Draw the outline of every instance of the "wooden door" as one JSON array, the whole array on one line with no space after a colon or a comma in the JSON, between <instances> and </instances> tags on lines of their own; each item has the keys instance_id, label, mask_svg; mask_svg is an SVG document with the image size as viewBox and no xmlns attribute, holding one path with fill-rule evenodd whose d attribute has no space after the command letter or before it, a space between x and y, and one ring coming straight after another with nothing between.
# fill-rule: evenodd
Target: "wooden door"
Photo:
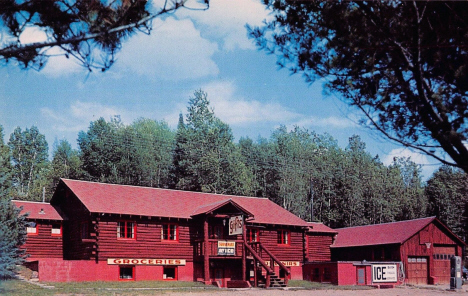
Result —
<instances>
[{"instance_id":1,"label":"wooden door","mask_svg":"<svg viewBox=\"0 0 468 296\"><path fill-rule=\"evenodd\" d=\"M419 285L423 285L428 284L428 261L426 257L408 257L408 268L407 273L408 283L410 284Z\"/></svg>"},{"instance_id":2,"label":"wooden door","mask_svg":"<svg viewBox=\"0 0 468 296\"><path fill-rule=\"evenodd\" d=\"M434 246L433 257L434 275L437 279L437 283L442 284L450 284L450 258L455 255L455 246Z\"/></svg>"}]
</instances>

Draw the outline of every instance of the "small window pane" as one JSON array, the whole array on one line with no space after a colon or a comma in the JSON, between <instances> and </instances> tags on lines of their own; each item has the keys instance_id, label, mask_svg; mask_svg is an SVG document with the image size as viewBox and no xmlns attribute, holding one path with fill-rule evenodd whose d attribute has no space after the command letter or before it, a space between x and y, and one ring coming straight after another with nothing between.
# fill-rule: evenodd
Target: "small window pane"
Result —
<instances>
[{"instance_id":1,"label":"small window pane","mask_svg":"<svg viewBox=\"0 0 468 296\"><path fill-rule=\"evenodd\" d=\"M121 266L120 269L120 273L119 278L123 280L129 280L133 279L134 275L133 273L134 269L134 267L132 266Z\"/></svg>"},{"instance_id":2,"label":"small window pane","mask_svg":"<svg viewBox=\"0 0 468 296\"><path fill-rule=\"evenodd\" d=\"M176 276L176 267L164 267L163 270L163 279L172 280L177 279Z\"/></svg>"}]
</instances>

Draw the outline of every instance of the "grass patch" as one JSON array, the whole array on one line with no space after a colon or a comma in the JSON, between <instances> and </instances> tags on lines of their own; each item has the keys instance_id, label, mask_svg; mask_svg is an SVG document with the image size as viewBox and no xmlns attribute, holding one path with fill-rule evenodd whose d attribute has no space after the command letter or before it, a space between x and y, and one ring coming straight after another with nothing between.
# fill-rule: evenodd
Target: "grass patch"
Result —
<instances>
[{"instance_id":1,"label":"grass patch","mask_svg":"<svg viewBox=\"0 0 468 296\"><path fill-rule=\"evenodd\" d=\"M341 286L330 284L323 283L313 282L302 280L289 280L288 283L288 287L293 288L295 287L300 288L298 287L303 288L309 290L365 290L374 289L373 287L365 286L359 286L355 285L351 286Z\"/></svg>"},{"instance_id":2,"label":"grass patch","mask_svg":"<svg viewBox=\"0 0 468 296\"><path fill-rule=\"evenodd\" d=\"M207 286L201 283L177 281L172 282L164 281L149 281L127 282L82 282L60 283L41 283L47 285L54 286L54 289L47 289L22 281L16 280L0 281L0 295L15 296L25 295L38 296L61 295L61 296L82 295L92 296L96 295L123 295L128 296L161 294L179 292L195 292L220 291L212 286Z\"/></svg>"}]
</instances>

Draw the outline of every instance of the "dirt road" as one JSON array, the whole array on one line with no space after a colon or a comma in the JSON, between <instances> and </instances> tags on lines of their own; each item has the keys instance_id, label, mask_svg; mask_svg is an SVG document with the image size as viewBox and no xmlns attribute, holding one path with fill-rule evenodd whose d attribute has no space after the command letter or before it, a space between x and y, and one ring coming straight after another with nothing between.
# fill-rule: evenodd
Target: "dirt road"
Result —
<instances>
[{"instance_id":1,"label":"dirt road","mask_svg":"<svg viewBox=\"0 0 468 296\"><path fill-rule=\"evenodd\" d=\"M214 296L212 295L221 296L317 296L321 295L330 296L384 296L418 296L453 295L467 295L466 288L459 291L448 291L441 287L437 289L428 289L408 287L397 287L399 288L389 289L357 290L276 290L253 289L243 290L230 290L202 293L168 293L168 295L187 296Z\"/></svg>"}]
</instances>

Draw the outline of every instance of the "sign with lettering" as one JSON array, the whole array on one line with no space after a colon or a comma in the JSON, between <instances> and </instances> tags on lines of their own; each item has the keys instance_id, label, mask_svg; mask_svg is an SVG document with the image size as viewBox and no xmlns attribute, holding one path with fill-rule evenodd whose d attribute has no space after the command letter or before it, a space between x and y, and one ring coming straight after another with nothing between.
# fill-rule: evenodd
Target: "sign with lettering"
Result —
<instances>
[{"instance_id":1,"label":"sign with lettering","mask_svg":"<svg viewBox=\"0 0 468 296\"><path fill-rule=\"evenodd\" d=\"M397 282L398 280L398 274L397 265L395 264L374 264L370 267L372 267L372 282L375 283L384 283Z\"/></svg>"},{"instance_id":2,"label":"sign with lettering","mask_svg":"<svg viewBox=\"0 0 468 296\"><path fill-rule=\"evenodd\" d=\"M243 228L243 216L241 215L237 215L239 216L233 216L229 218L229 235L235 235L242 234Z\"/></svg>"},{"instance_id":3,"label":"sign with lettering","mask_svg":"<svg viewBox=\"0 0 468 296\"><path fill-rule=\"evenodd\" d=\"M125 265L123 264L132 265L186 265L186 260L184 259L130 259L124 258L126 259L118 258L111 258L107 259L107 264L110 265Z\"/></svg>"},{"instance_id":4,"label":"sign with lettering","mask_svg":"<svg viewBox=\"0 0 468 296\"><path fill-rule=\"evenodd\" d=\"M218 241L218 255L223 256L234 256L235 254L236 242L234 241Z\"/></svg>"},{"instance_id":5,"label":"sign with lettering","mask_svg":"<svg viewBox=\"0 0 468 296\"><path fill-rule=\"evenodd\" d=\"M298 261L281 261L281 263L287 267L291 267L300 266L301 263ZM266 262L267 267L268 266L270 265L270 261L268 259ZM274 266L278 266L279 265L275 262L274 261Z\"/></svg>"}]
</instances>

